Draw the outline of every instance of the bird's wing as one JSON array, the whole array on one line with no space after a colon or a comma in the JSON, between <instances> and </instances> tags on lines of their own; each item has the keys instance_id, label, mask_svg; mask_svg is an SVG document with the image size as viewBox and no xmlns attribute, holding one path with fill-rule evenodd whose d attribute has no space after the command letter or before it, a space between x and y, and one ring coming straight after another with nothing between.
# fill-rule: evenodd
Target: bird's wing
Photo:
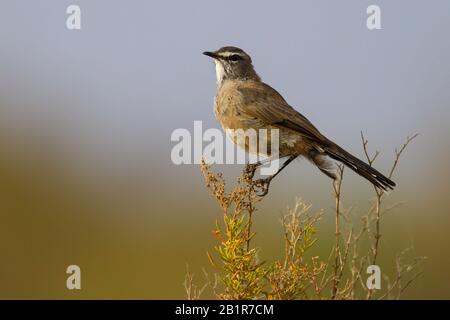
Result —
<instances>
[{"instance_id":1,"label":"bird's wing","mask_svg":"<svg viewBox=\"0 0 450 320\"><path fill-rule=\"evenodd\" d=\"M328 141L311 122L304 116L290 106L278 92L267 84L257 81L244 81L235 88L240 93L238 96L240 101L237 105L240 112L248 116L258 119L266 124L290 129L297 132L309 140L322 143Z\"/></svg>"}]
</instances>

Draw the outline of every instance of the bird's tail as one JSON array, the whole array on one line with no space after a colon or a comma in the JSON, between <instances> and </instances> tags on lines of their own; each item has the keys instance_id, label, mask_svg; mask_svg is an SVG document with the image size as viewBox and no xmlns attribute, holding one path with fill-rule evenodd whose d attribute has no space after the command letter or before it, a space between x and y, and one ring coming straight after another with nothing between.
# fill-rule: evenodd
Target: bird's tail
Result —
<instances>
[{"instance_id":1,"label":"bird's tail","mask_svg":"<svg viewBox=\"0 0 450 320\"><path fill-rule=\"evenodd\" d=\"M333 142L329 141L328 145L323 148L325 153L330 157L344 164L361 176L365 178L373 184L373 185L386 191L389 189L393 189L396 185L392 180L388 178L366 163L357 158L349 153Z\"/></svg>"}]
</instances>

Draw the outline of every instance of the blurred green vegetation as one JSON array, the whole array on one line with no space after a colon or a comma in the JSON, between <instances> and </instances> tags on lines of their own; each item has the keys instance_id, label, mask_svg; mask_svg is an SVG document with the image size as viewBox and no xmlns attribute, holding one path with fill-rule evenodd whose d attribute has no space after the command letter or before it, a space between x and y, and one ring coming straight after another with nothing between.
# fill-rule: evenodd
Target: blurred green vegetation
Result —
<instances>
[{"instance_id":1,"label":"blurred green vegetation","mask_svg":"<svg viewBox=\"0 0 450 320\"><path fill-rule=\"evenodd\" d=\"M0 298L136 298L141 299L184 298L183 283L187 262L201 282L201 267L209 267L205 253L216 244L210 232L221 215L217 205L203 188L203 181L197 167L176 167L165 181L149 180L149 184L137 183L133 176L121 176L107 179L68 170L56 155L55 150L22 141L1 140L0 175L0 249L2 260L0 267ZM450 281L447 273L450 267L450 240L447 190L448 184L425 186L428 192L414 193L414 186L399 181L399 189L387 198L388 203L403 201L407 202L384 217L382 224L381 254L379 262L381 267L391 268L396 254L413 243L418 255L428 256L423 275L405 292L404 298L450 298ZM264 249L259 253L262 260L280 259L283 252L282 230L279 226L280 213L293 200L282 195L287 179L280 178L272 187L272 195L263 201L254 217L255 245ZM323 189L314 201L313 209L325 209L325 213L318 225L318 241L315 246L315 253L322 256L327 255L334 240L333 200L330 189ZM367 207L371 188L361 192L346 184L343 192L344 206L356 204L351 217L357 223ZM65 289L66 267L71 264L80 265L82 272L82 290L78 292ZM188 181L176 181L185 169L198 172ZM448 168L443 164L433 169L446 173ZM403 161L408 162L408 154Z\"/></svg>"}]
</instances>

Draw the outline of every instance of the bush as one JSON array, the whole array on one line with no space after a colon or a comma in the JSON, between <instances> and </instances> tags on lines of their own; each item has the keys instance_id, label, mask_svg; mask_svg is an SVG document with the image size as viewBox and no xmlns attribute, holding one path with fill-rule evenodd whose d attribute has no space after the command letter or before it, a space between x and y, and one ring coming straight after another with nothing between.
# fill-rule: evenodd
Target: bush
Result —
<instances>
[{"instance_id":1,"label":"bush","mask_svg":"<svg viewBox=\"0 0 450 320\"><path fill-rule=\"evenodd\" d=\"M206 288L210 288L218 299L359 299L388 299L400 298L405 289L421 274L420 267L424 258L415 256L413 248L406 249L398 255L395 264L395 272L388 286L382 290L370 289L365 281L367 266L376 264L380 249L380 224L383 214L397 206L382 207L384 192L374 186L376 196L372 206L367 214L362 217L362 225L356 233L350 221L348 231L343 232L341 224L348 221L345 210L341 210L341 187L344 169L341 165L338 170L340 178L333 183L335 199L335 242L328 259L324 260L317 256L307 258L305 254L314 250L317 234L316 224L321 218L322 212L311 214L311 205L297 199L294 206L285 213L280 222L284 232L284 256L282 260L269 263L258 260L258 249L250 244L255 234L252 230L252 223L257 205L262 198L257 195L259 186L253 179L256 168L248 165L231 192L226 193L225 180L222 173L214 173L209 165L202 161L201 170L205 179L206 185L221 207L223 214L222 223L217 223L213 233L218 242L214 249L216 258L208 252L208 257L212 266L216 269L213 278L205 271L206 283L200 288L193 283L193 275L188 271L185 278L185 288L188 299L199 299ZM391 178L398 164L399 158L411 140L418 135L406 139L406 143L400 149L395 151L395 158L389 176ZM380 153L378 152L371 158L367 149L367 141L361 133L365 154L371 166ZM363 239L371 244L368 249L361 245Z\"/></svg>"}]
</instances>

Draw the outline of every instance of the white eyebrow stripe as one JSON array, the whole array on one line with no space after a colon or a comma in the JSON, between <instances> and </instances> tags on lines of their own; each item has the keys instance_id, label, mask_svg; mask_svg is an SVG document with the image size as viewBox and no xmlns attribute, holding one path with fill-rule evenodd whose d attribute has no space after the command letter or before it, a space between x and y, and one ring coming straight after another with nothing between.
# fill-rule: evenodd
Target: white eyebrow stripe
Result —
<instances>
[{"instance_id":1,"label":"white eyebrow stripe","mask_svg":"<svg viewBox=\"0 0 450 320\"><path fill-rule=\"evenodd\" d=\"M221 52L217 54L222 57L227 58L233 55L238 55L242 57L244 57L244 54L239 52L231 52L227 51L229 52Z\"/></svg>"}]
</instances>

